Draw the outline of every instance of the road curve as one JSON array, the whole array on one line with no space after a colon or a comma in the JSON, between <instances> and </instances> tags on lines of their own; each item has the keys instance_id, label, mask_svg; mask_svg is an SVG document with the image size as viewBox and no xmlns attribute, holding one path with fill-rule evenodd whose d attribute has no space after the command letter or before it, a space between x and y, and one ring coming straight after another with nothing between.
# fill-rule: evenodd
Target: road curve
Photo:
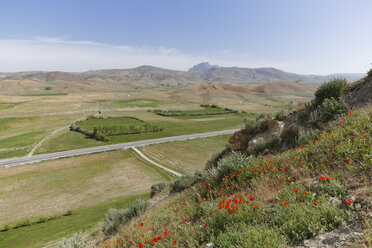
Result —
<instances>
[{"instance_id":1,"label":"road curve","mask_svg":"<svg viewBox=\"0 0 372 248\"><path fill-rule=\"evenodd\" d=\"M227 130L195 134L176 136L138 141L123 143L94 147L66 151L46 154L36 155L28 157L15 158L3 160L0 160L0 167L9 167L13 166L26 164L35 163L43 161L75 156L94 153L114 150L121 149L127 149L131 147L145 146L147 145L167 142L178 141L216 136L226 134L231 134L240 129L233 129L231 130Z\"/></svg>"}]
</instances>

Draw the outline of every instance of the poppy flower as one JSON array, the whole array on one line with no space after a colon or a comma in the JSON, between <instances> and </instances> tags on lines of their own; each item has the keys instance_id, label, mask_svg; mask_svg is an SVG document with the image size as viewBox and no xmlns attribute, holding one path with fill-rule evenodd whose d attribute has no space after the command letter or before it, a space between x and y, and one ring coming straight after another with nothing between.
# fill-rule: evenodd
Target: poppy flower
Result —
<instances>
[{"instance_id":1,"label":"poppy flower","mask_svg":"<svg viewBox=\"0 0 372 248\"><path fill-rule=\"evenodd\" d=\"M143 247L143 245L141 242L139 245L138 243L138 247L141 247L139 248Z\"/></svg>"},{"instance_id":2,"label":"poppy flower","mask_svg":"<svg viewBox=\"0 0 372 248\"><path fill-rule=\"evenodd\" d=\"M142 223L140 223L141 228L144 224Z\"/></svg>"},{"instance_id":3,"label":"poppy flower","mask_svg":"<svg viewBox=\"0 0 372 248\"><path fill-rule=\"evenodd\" d=\"M306 191L302 191L303 195L304 194L308 193Z\"/></svg>"},{"instance_id":4,"label":"poppy flower","mask_svg":"<svg viewBox=\"0 0 372 248\"><path fill-rule=\"evenodd\" d=\"M166 230L165 232L162 233L166 236L167 234Z\"/></svg>"},{"instance_id":5,"label":"poppy flower","mask_svg":"<svg viewBox=\"0 0 372 248\"><path fill-rule=\"evenodd\" d=\"M172 245L176 245L177 243L178 242L174 240L172 243L174 244Z\"/></svg>"},{"instance_id":6,"label":"poppy flower","mask_svg":"<svg viewBox=\"0 0 372 248\"><path fill-rule=\"evenodd\" d=\"M362 134L366 132L365 131L361 131Z\"/></svg>"},{"instance_id":7,"label":"poppy flower","mask_svg":"<svg viewBox=\"0 0 372 248\"><path fill-rule=\"evenodd\" d=\"M258 209L258 206L257 205L253 205L253 208Z\"/></svg>"},{"instance_id":8,"label":"poppy flower","mask_svg":"<svg viewBox=\"0 0 372 248\"><path fill-rule=\"evenodd\" d=\"M288 202L283 202L282 205L284 206L288 206Z\"/></svg>"},{"instance_id":9,"label":"poppy flower","mask_svg":"<svg viewBox=\"0 0 372 248\"><path fill-rule=\"evenodd\" d=\"M351 204L353 202L350 200L346 200L344 201L348 204Z\"/></svg>"},{"instance_id":10,"label":"poppy flower","mask_svg":"<svg viewBox=\"0 0 372 248\"><path fill-rule=\"evenodd\" d=\"M184 220L185 221L187 221L186 217Z\"/></svg>"},{"instance_id":11,"label":"poppy flower","mask_svg":"<svg viewBox=\"0 0 372 248\"><path fill-rule=\"evenodd\" d=\"M317 205L319 204L316 202L314 202L315 207Z\"/></svg>"},{"instance_id":12,"label":"poppy flower","mask_svg":"<svg viewBox=\"0 0 372 248\"><path fill-rule=\"evenodd\" d=\"M203 226L208 227L208 223L204 223L206 224Z\"/></svg>"},{"instance_id":13,"label":"poppy flower","mask_svg":"<svg viewBox=\"0 0 372 248\"><path fill-rule=\"evenodd\" d=\"M345 160L349 161L352 159L348 158Z\"/></svg>"},{"instance_id":14,"label":"poppy flower","mask_svg":"<svg viewBox=\"0 0 372 248\"><path fill-rule=\"evenodd\" d=\"M324 180L326 179L322 176L321 175L320 180Z\"/></svg>"},{"instance_id":15,"label":"poppy flower","mask_svg":"<svg viewBox=\"0 0 372 248\"><path fill-rule=\"evenodd\" d=\"M293 189L293 192L296 193L299 191L297 189Z\"/></svg>"}]
</instances>

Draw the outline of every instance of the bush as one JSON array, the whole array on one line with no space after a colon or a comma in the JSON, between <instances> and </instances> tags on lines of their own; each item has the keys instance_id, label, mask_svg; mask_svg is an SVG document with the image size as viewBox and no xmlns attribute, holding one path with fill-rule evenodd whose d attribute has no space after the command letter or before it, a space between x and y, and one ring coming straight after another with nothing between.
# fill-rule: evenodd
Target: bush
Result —
<instances>
[{"instance_id":1,"label":"bush","mask_svg":"<svg viewBox=\"0 0 372 248\"><path fill-rule=\"evenodd\" d=\"M255 227L243 225L235 225L225 232L224 232L217 237L216 243L216 247L227 247L225 248L236 247L248 248L257 247L285 247L285 240L283 236L279 234L276 230L265 227Z\"/></svg>"},{"instance_id":2,"label":"bush","mask_svg":"<svg viewBox=\"0 0 372 248\"><path fill-rule=\"evenodd\" d=\"M95 246L95 244L94 242L88 234L79 232L81 233L75 234L70 238L66 239L65 237L62 241L61 244L58 245L58 248L90 248Z\"/></svg>"},{"instance_id":3,"label":"bush","mask_svg":"<svg viewBox=\"0 0 372 248\"><path fill-rule=\"evenodd\" d=\"M43 89L47 90L51 90L53 88L50 86L48 86Z\"/></svg>"},{"instance_id":4,"label":"bush","mask_svg":"<svg viewBox=\"0 0 372 248\"><path fill-rule=\"evenodd\" d=\"M180 177L170 185L170 192L173 193L180 192L190 187L195 184L196 181L193 175L188 174Z\"/></svg>"},{"instance_id":5,"label":"bush","mask_svg":"<svg viewBox=\"0 0 372 248\"><path fill-rule=\"evenodd\" d=\"M316 91L314 95L315 95L315 101L316 105L321 105L325 99L328 99L332 97L335 98L339 98L347 87L347 79L336 78L334 79L323 83Z\"/></svg>"},{"instance_id":6,"label":"bush","mask_svg":"<svg viewBox=\"0 0 372 248\"><path fill-rule=\"evenodd\" d=\"M264 140L256 143L254 147L256 154L264 152L265 149L277 149L279 148L279 144L280 140L279 137L274 136L268 140Z\"/></svg>"},{"instance_id":7,"label":"bush","mask_svg":"<svg viewBox=\"0 0 372 248\"><path fill-rule=\"evenodd\" d=\"M19 222L14 226L14 230L15 229L22 227L30 226L31 224L30 220L25 220L21 222Z\"/></svg>"},{"instance_id":8,"label":"bush","mask_svg":"<svg viewBox=\"0 0 372 248\"><path fill-rule=\"evenodd\" d=\"M322 195L323 194L333 197L337 197L337 198L341 199L345 196L347 192L347 188L338 181L333 179L329 181L321 181L316 185L316 189L315 190L318 194Z\"/></svg>"},{"instance_id":9,"label":"bush","mask_svg":"<svg viewBox=\"0 0 372 248\"><path fill-rule=\"evenodd\" d=\"M368 76L372 76L372 69L370 69L367 74Z\"/></svg>"},{"instance_id":10,"label":"bush","mask_svg":"<svg viewBox=\"0 0 372 248\"><path fill-rule=\"evenodd\" d=\"M10 230L9 225L4 225L2 229L0 229L0 232L5 232L9 230L9 228Z\"/></svg>"},{"instance_id":11,"label":"bush","mask_svg":"<svg viewBox=\"0 0 372 248\"><path fill-rule=\"evenodd\" d=\"M116 232L117 231L117 227L121 224L122 221L128 222L132 220L133 218L137 217L146 211L147 207L150 206L148 202L142 199L136 199L136 201L132 204L126 210L120 209L121 210L113 209L109 209L108 213L106 215L104 220L104 224L102 230L106 235L110 235Z\"/></svg>"},{"instance_id":12,"label":"bush","mask_svg":"<svg viewBox=\"0 0 372 248\"><path fill-rule=\"evenodd\" d=\"M309 117L308 119L311 124L316 124L318 120L319 122L320 118L320 113L318 109L313 110L315 111L310 112Z\"/></svg>"},{"instance_id":13,"label":"bush","mask_svg":"<svg viewBox=\"0 0 372 248\"><path fill-rule=\"evenodd\" d=\"M339 115L345 114L349 111L347 111L347 107L343 99L337 100L336 99L332 97L333 98L326 99L322 104L319 109L321 120L324 122L328 122L336 119Z\"/></svg>"},{"instance_id":14,"label":"bush","mask_svg":"<svg viewBox=\"0 0 372 248\"><path fill-rule=\"evenodd\" d=\"M117 231L117 227L120 225L122 220L126 213L126 210L120 209L121 210L113 209L109 209L104 219L104 222L102 230L106 235L110 235L116 232Z\"/></svg>"},{"instance_id":15,"label":"bush","mask_svg":"<svg viewBox=\"0 0 372 248\"><path fill-rule=\"evenodd\" d=\"M68 210L64 215L64 216L68 216L72 215L72 211L70 210Z\"/></svg>"},{"instance_id":16,"label":"bush","mask_svg":"<svg viewBox=\"0 0 372 248\"><path fill-rule=\"evenodd\" d=\"M313 129L315 130L308 130L300 131L298 135L298 137L296 137L296 146L303 145L305 145L312 141L313 139L318 137L319 135L319 130L317 129Z\"/></svg>"},{"instance_id":17,"label":"bush","mask_svg":"<svg viewBox=\"0 0 372 248\"><path fill-rule=\"evenodd\" d=\"M278 112L275 114L275 119L279 121L283 121L285 118L285 112L282 110Z\"/></svg>"},{"instance_id":18,"label":"bush","mask_svg":"<svg viewBox=\"0 0 372 248\"><path fill-rule=\"evenodd\" d=\"M216 167L217 175L216 182L220 182L225 176L229 176L233 174L233 172L239 172L243 167L247 161L245 156L242 153L233 151L227 156L219 161L218 164L217 169Z\"/></svg>"},{"instance_id":19,"label":"bush","mask_svg":"<svg viewBox=\"0 0 372 248\"><path fill-rule=\"evenodd\" d=\"M151 198L156 194L162 191L168 184L163 182L157 184L155 184L151 186Z\"/></svg>"},{"instance_id":20,"label":"bush","mask_svg":"<svg viewBox=\"0 0 372 248\"><path fill-rule=\"evenodd\" d=\"M296 146L296 142L298 135L298 133L291 129L287 129L283 131L280 136L283 143L285 143L288 147L292 147Z\"/></svg>"},{"instance_id":21,"label":"bush","mask_svg":"<svg viewBox=\"0 0 372 248\"><path fill-rule=\"evenodd\" d=\"M205 169L209 169L216 168L218 165L218 161L222 159L225 155L229 154L231 151L230 147L226 146L223 150L218 153L214 155L213 155L211 159L207 161L205 168Z\"/></svg>"}]
</instances>

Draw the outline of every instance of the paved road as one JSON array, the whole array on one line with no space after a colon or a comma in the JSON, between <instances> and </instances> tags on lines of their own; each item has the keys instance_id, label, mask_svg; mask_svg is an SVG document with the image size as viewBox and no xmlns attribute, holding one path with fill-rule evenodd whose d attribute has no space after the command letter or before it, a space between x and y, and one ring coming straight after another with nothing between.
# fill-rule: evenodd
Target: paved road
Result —
<instances>
[{"instance_id":1,"label":"paved road","mask_svg":"<svg viewBox=\"0 0 372 248\"><path fill-rule=\"evenodd\" d=\"M131 147L145 146L147 145L167 142L176 141L181 141L191 139L202 138L234 133L236 131L240 129L234 129L232 130L227 130L195 134L176 136L161 138L131 142L102 146L74 150L45 154L31 156L29 157L15 158L4 160L0 160L0 168L33 163L61 158L70 157L79 155L88 154L99 152L109 151L119 149L127 149Z\"/></svg>"}]
</instances>

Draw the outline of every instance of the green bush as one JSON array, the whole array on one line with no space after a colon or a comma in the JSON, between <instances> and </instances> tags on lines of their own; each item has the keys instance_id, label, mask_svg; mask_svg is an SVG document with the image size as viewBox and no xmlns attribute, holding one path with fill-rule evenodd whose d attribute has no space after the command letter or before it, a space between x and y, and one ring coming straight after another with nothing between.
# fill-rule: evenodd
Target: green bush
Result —
<instances>
[{"instance_id":1,"label":"green bush","mask_svg":"<svg viewBox=\"0 0 372 248\"><path fill-rule=\"evenodd\" d=\"M72 211L70 210L68 210L64 215L64 216L68 216L72 215Z\"/></svg>"},{"instance_id":2,"label":"green bush","mask_svg":"<svg viewBox=\"0 0 372 248\"><path fill-rule=\"evenodd\" d=\"M323 83L316 91L314 95L315 95L315 101L316 105L321 105L325 99L328 99L332 97L335 98L339 98L347 87L347 79L336 78L334 79Z\"/></svg>"},{"instance_id":3,"label":"green bush","mask_svg":"<svg viewBox=\"0 0 372 248\"><path fill-rule=\"evenodd\" d=\"M296 137L296 146L303 145L305 145L312 141L315 137L315 140L318 136L319 138L319 131L318 129L314 129L312 130L308 130L300 131L298 135L298 137Z\"/></svg>"},{"instance_id":4,"label":"green bush","mask_svg":"<svg viewBox=\"0 0 372 248\"><path fill-rule=\"evenodd\" d=\"M280 136L283 143L285 143L288 147L292 147L296 146L296 141L298 138L298 133L291 129L287 129L283 131Z\"/></svg>"},{"instance_id":5,"label":"green bush","mask_svg":"<svg viewBox=\"0 0 372 248\"><path fill-rule=\"evenodd\" d=\"M225 232L221 233L217 238L216 243L216 247L231 248L229 247L244 248L250 248L273 247L285 247L285 238L281 235L275 230L262 226L253 227L242 224L238 225L234 225Z\"/></svg>"},{"instance_id":6,"label":"green bush","mask_svg":"<svg viewBox=\"0 0 372 248\"><path fill-rule=\"evenodd\" d=\"M278 112L275 114L275 119L279 121L283 121L285 118L285 112L282 110Z\"/></svg>"},{"instance_id":7,"label":"green bush","mask_svg":"<svg viewBox=\"0 0 372 248\"><path fill-rule=\"evenodd\" d=\"M50 86L48 86L43 89L47 90L51 90L53 88Z\"/></svg>"},{"instance_id":8,"label":"green bush","mask_svg":"<svg viewBox=\"0 0 372 248\"><path fill-rule=\"evenodd\" d=\"M4 225L2 229L0 229L0 232L5 232L9 230L10 229L9 225Z\"/></svg>"},{"instance_id":9,"label":"green bush","mask_svg":"<svg viewBox=\"0 0 372 248\"><path fill-rule=\"evenodd\" d=\"M30 220L23 220L25 221L18 222L14 227L14 229L16 229L22 227L30 226L31 224Z\"/></svg>"},{"instance_id":10,"label":"green bush","mask_svg":"<svg viewBox=\"0 0 372 248\"><path fill-rule=\"evenodd\" d=\"M151 198L156 194L160 192L165 188L166 188L168 184L163 182L159 183L158 183L151 186Z\"/></svg>"},{"instance_id":11,"label":"green bush","mask_svg":"<svg viewBox=\"0 0 372 248\"><path fill-rule=\"evenodd\" d=\"M190 187L195 184L196 181L194 176L189 174L185 175L184 175L178 178L177 180L170 184L170 192L173 193L180 192Z\"/></svg>"},{"instance_id":12,"label":"green bush","mask_svg":"<svg viewBox=\"0 0 372 248\"><path fill-rule=\"evenodd\" d=\"M119 210L115 209L109 209L104 219L104 222L102 230L106 235L110 235L116 232L117 231L117 227L121 224L121 222L124 217L126 213L126 210L120 209Z\"/></svg>"},{"instance_id":13,"label":"green bush","mask_svg":"<svg viewBox=\"0 0 372 248\"><path fill-rule=\"evenodd\" d=\"M265 149L278 149L279 147L280 140L279 137L274 136L268 140L264 140L256 143L254 147L254 149L257 155L258 154L264 152Z\"/></svg>"},{"instance_id":14,"label":"green bush","mask_svg":"<svg viewBox=\"0 0 372 248\"><path fill-rule=\"evenodd\" d=\"M344 114L348 112L346 104L344 103L343 99L337 100L332 97L328 99L325 99L319 108L320 116L322 121L324 122L328 122L334 120L340 115Z\"/></svg>"},{"instance_id":15,"label":"green bush","mask_svg":"<svg viewBox=\"0 0 372 248\"><path fill-rule=\"evenodd\" d=\"M311 238L319 233L333 229L345 223L347 219L346 212L333 205L329 205L325 204L314 206L315 199L300 203L290 201L288 206L283 206L281 201L277 203L275 215L271 224L273 228L278 228L279 232L286 237L286 240L292 245L299 245L303 240Z\"/></svg>"},{"instance_id":16,"label":"green bush","mask_svg":"<svg viewBox=\"0 0 372 248\"><path fill-rule=\"evenodd\" d=\"M227 156L220 160L216 169L217 177L214 181L219 182L226 176L231 176L234 172L238 173L244 166L247 161L245 156L240 152L233 151Z\"/></svg>"},{"instance_id":17,"label":"green bush","mask_svg":"<svg viewBox=\"0 0 372 248\"><path fill-rule=\"evenodd\" d=\"M90 248L95 246L95 243L87 233L80 233L82 232L75 234L70 238L66 239L65 237L62 241L58 246L58 248Z\"/></svg>"},{"instance_id":18,"label":"green bush","mask_svg":"<svg viewBox=\"0 0 372 248\"><path fill-rule=\"evenodd\" d=\"M147 207L149 206L149 204L146 200L140 199L136 199L136 201L132 204L129 207L126 212L124 216L125 217L125 221L129 221L134 218L137 217L146 211Z\"/></svg>"},{"instance_id":19,"label":"green bush","mask_svg":"<svg viewBox=\"0 0 372 248\"><path fill-rule=\"evenodd\" d=\"M347 192L347 188L340 182L338 180L332 179L329 181L325 180L321 180L316 186L315 192L321 195L327 195L332 197L336 197L340 199L341 199L345 196Z\"/></svg>"}]
</instances>

